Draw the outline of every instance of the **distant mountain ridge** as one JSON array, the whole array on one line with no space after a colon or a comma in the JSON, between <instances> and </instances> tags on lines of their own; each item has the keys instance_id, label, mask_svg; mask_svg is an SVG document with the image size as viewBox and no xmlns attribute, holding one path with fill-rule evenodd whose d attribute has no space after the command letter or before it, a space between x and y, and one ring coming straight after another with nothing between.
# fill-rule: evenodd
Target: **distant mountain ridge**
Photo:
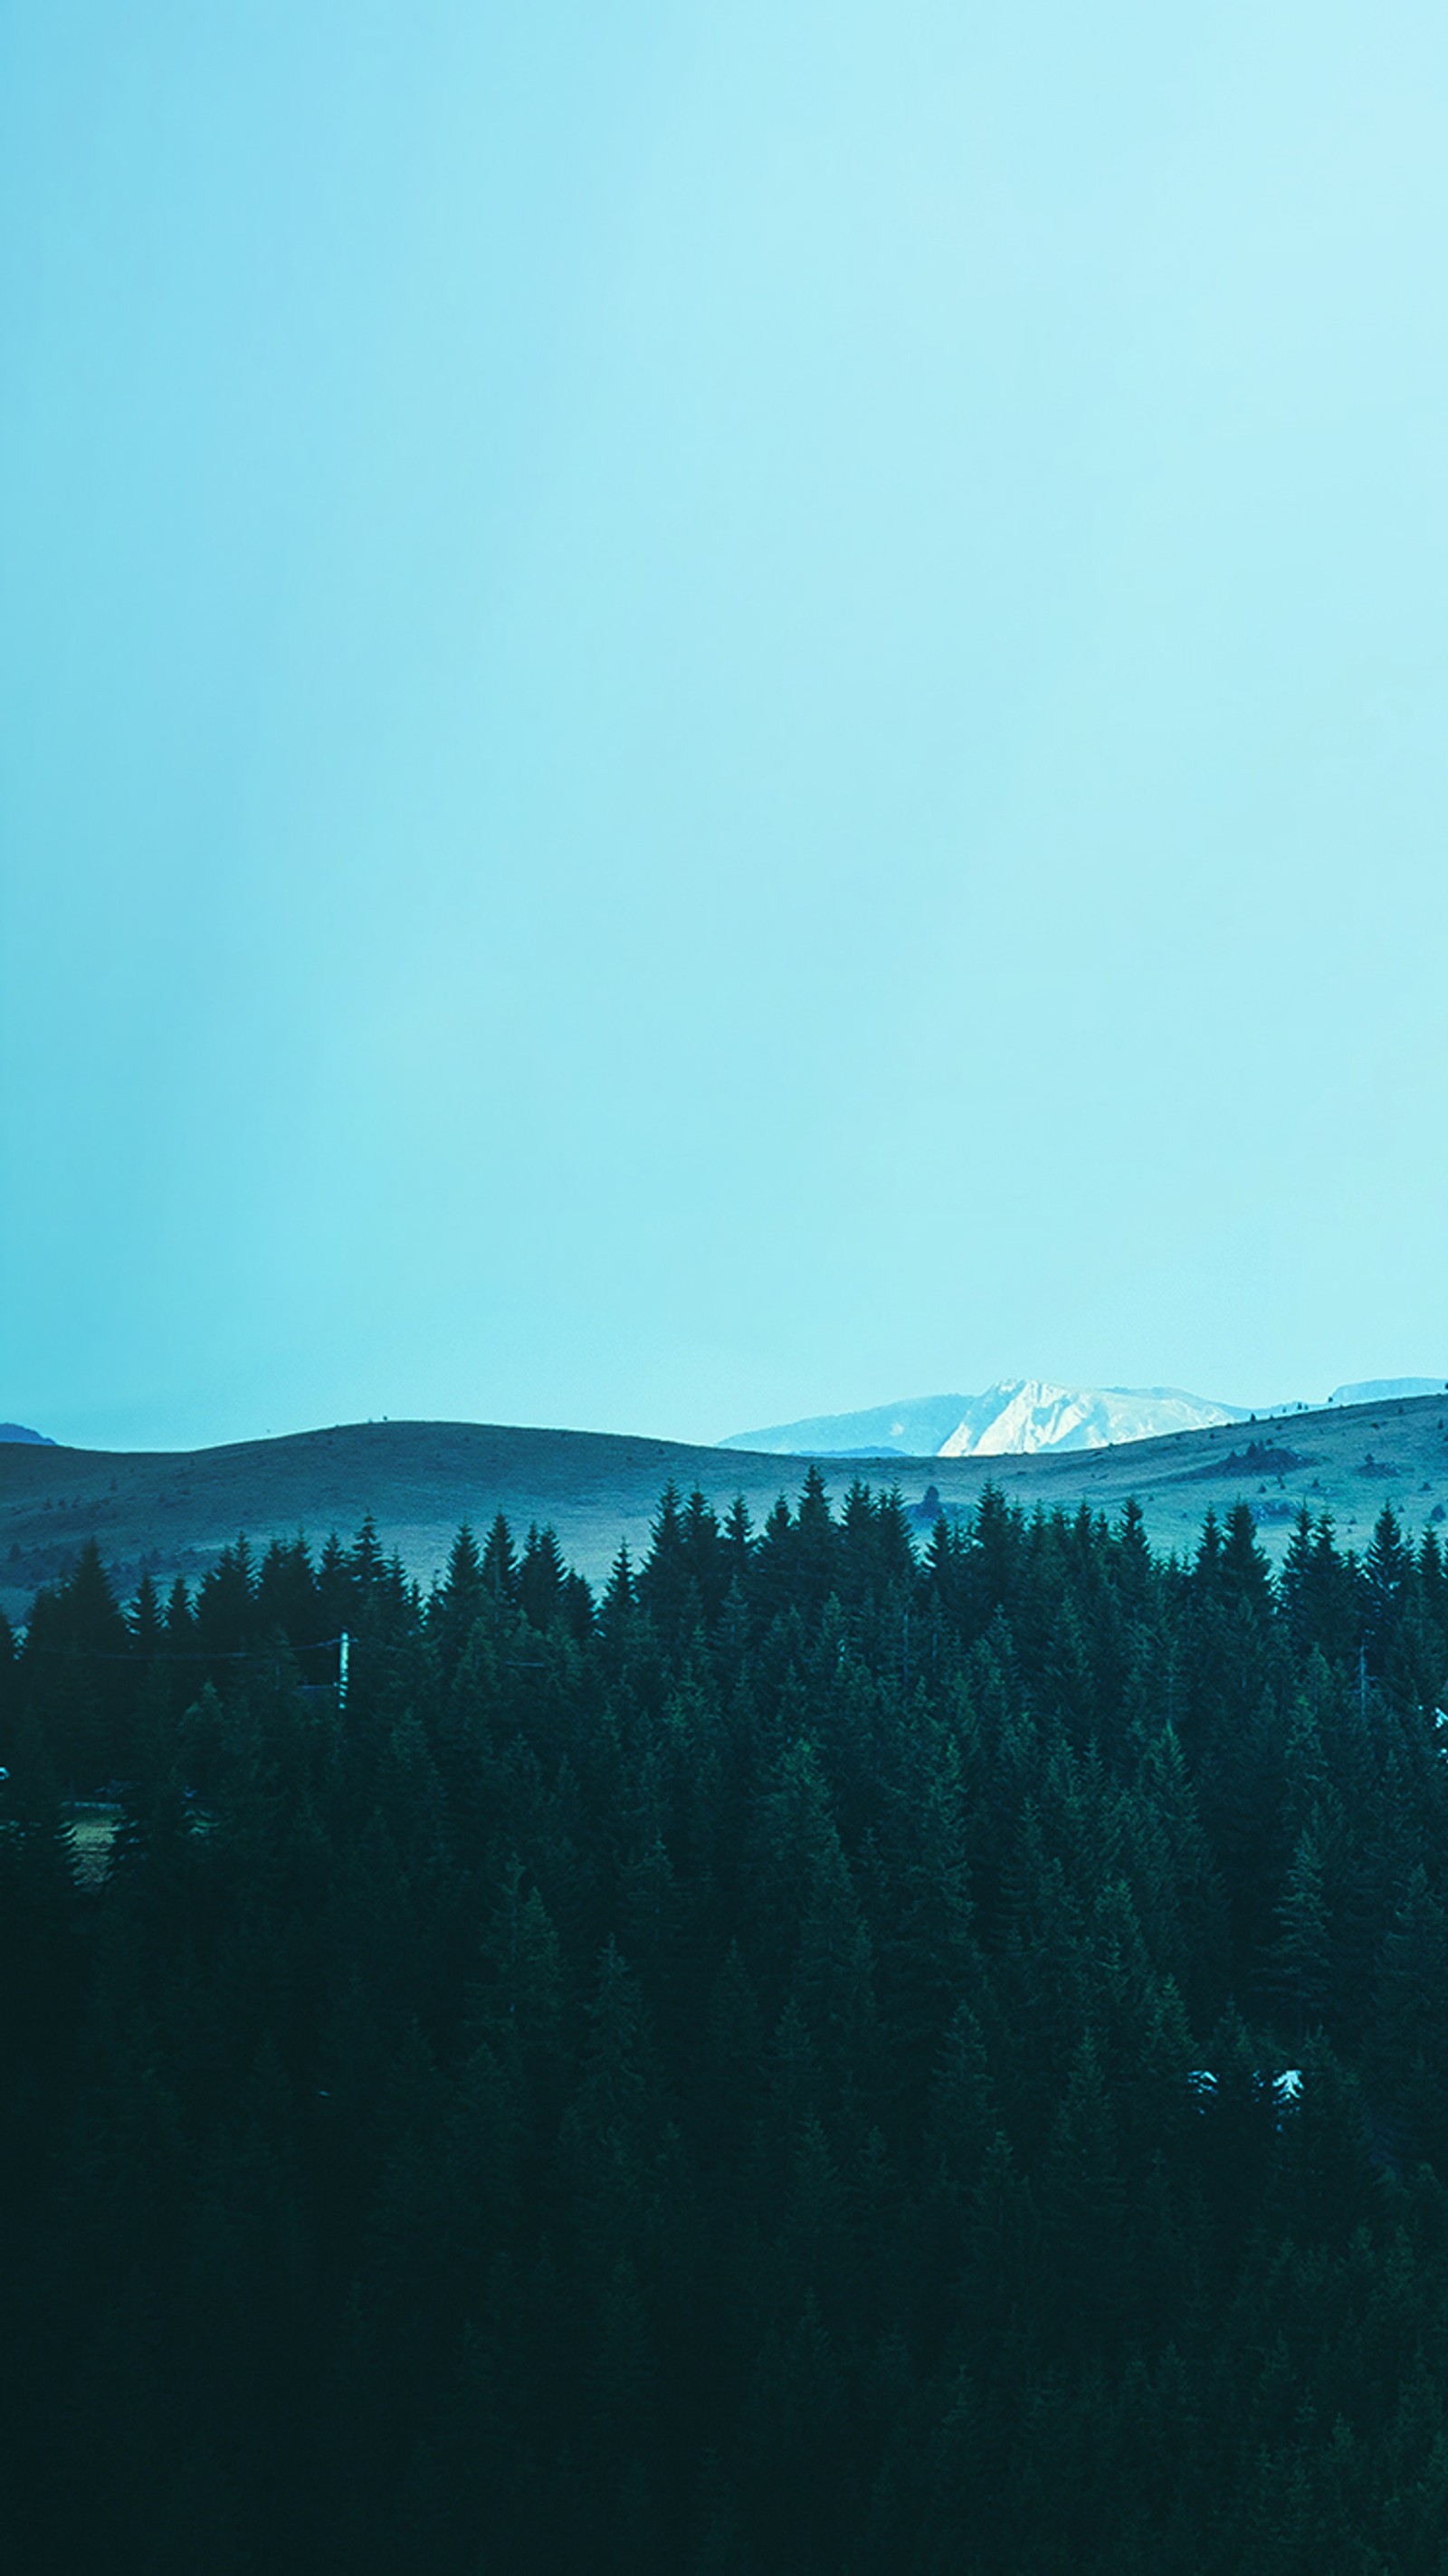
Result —
<instances>
[{"instance_id":1,"label":"distant mountain ridge","mask_svg":"<svg viewBox=\"0 0 1448 2576\"><path fill-rule=\"evenodd\" d=\"M12 1423L0 1423L0 1443L7 1443L42 1446L56 1446L55 1442L47 1436L29 1428Z\"/></svg>"},{"instance_id":2,"label":"distant mountain ridge","mask_svg":"<svg viewBox=\"0 0 1448 2576\"><path fill-rule=\"evenodd\" d=\"M1249 1410L1173 1389L1070 1388L1039 1380L1000 1381L977 1396L949 1394L795 1422L726 1438L720 1447L773 1454L872 1457L965 1457L1033 1454L1044 1450L1083 1451L1251 1419Z\"/></svg>"},{"instance_id":3,"label":"distant mountain ridge","mask_svg":"<svg viewBox=\"0 0 1448 2576\"><path fill-rule=\"evenodd\" d=\"M1330 1406L1349 1406L1408 1399L1448 1392L1448 1378L1404 1377L1353 1382L1336 1388L1327 1400Z\"/></svg>"}]
</instances>

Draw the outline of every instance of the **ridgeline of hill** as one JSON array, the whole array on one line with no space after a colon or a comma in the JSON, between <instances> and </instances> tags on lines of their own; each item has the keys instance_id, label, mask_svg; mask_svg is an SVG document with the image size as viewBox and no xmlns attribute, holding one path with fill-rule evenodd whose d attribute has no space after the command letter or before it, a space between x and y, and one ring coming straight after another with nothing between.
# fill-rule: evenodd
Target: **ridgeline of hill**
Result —
<instances>
[{"instance_id":1,"label":"ridgeline of hill","mask_svg":"<svg viewBox=\"0 0 1448 2576\"><path fill-rule=\"evenodd\" d=\"M23 1618L37 1589L64 1573L91 1534L123 1595L147 1568L158 1586L203 1572L231 1539L351 1534L370 1513L385 1548L426 1584L442 1566L459 1523L483 1530L501 1510L517 1531L551 1523L570 1562L597 1583L624 1539L641 1555L662 1487L669 1481L723 1508L741 1493L757 1524L783 1489L797 1490L809 1461L621 1435L467 1424L395 1422L354 1425L188 1452L116 1452L0 1444L0 1608ZM1362 1549L1385 1501L1412 1535L1448 1514L1448 1399L1441 1395L1297 1413L1086 1452L880 1462L822 1461L831 1490L842 1494L857 1471L875 1485L894 1481L921 1520L971 1511L987 1482L1027 1509L1090 1507L1115 1518L1130 1495L1140 1501L1153 1545L1162 1552L1190 1550L1208 1507L1251 1501L1263 1543L1276 1558L1300 1504L1332 1516L1339 1546Z\"/></svg>"}]
</instances>

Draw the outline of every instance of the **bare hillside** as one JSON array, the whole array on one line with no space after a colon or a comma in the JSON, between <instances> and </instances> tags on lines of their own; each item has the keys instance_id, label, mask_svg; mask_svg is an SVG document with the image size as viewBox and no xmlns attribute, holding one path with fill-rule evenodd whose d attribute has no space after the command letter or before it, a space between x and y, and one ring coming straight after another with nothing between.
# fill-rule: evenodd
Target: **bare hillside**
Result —
<instances>
[{"instance_id":1,"label":"bare hillside","mask_svg":"<svg viewBox=\"0 0 1448 2576\"><path fill-rule=\"evenodd\" d=\"M741 1492L758 1521L781 1490L796 1493L809 1460L603 1434L465 1424L387 1423L350 1426L192 1452L120 1453L0 1443L0 1604L22 1616L38 1586L60 1574L92 1532L123 1593L130 1593L146 1564L158 1584L198 1575L240 1531L256 1545L302 1530L317 1545L334 1529L349 1538L369 1512L385 1544L425 1583L442 1562L460 1520L482 1529L501 1508L521 1535L532 1521L553 1523L567 1556L595 1581L605 1573L622 1537L639 1552L663 1485L699 1489L720 1508ZM1135 1494L1158 1548L1190 1548L1209 1504L1221 1511L1241 1496L1254 1503L1264 1544L1277 1556L1299 1502L1332 1512L1341 1542L1362 1548L1385 1499L1415 1534L1448 1511L1448 1398L1426 1397L1232 1424L1084 1453L870 1462L860 1471L875 1482L893 1481L920 1512L932 1490L947 1511L968 1511L988 1480L1027 1507L1074 1509L1082 1500L1112 1516ZM856 1470L841 1460L821 1461L837 1495Z\"/></svg>"}]
</instances>

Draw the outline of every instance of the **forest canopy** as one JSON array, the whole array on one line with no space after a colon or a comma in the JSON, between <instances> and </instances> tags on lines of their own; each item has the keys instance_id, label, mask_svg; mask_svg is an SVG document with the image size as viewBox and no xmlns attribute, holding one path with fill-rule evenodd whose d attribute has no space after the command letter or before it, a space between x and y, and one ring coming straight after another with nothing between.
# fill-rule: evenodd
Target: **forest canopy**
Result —
<instances>
[{"instance_id":1,"label":"forest canopy","mask_svg":"<svg viewBox=\"0 0 1448 2576\"><path fill-rule=\"evenodd\" d=\"M1153 1556L1139 1514L1026 1517L988 1489L971 1521L919 1532L897 1496L854 1484L836 1507L816 1472L762 1527L666 1492L642 1564L621 1555L597 1599L546 1531L459 1531L445 1575L424 1598L366 1524L353 1543L234 1545L196 1587L117 1603L94 1545L0 1645L0 2178L12 2226L0 2287L0 2464L11 2566L149 2576L331 2570L406 2576L1067 2576L1286 2576L1299 2569L1437 2576L1448 2522L1448 1576L1433 1532L1414 1551L1386 1509L1361 1561L1304 1511L1274 1578L1246 1506L1206 1523L1190 1563Z\"/></svg>"}]
</instances>

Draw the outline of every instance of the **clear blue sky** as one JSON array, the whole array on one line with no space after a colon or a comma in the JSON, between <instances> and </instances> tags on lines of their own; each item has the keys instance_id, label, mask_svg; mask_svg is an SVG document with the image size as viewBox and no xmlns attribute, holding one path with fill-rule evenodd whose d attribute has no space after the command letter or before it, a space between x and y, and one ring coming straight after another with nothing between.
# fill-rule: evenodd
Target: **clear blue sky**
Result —
<instances>
[{"instance_id":1,"label":"clear blue sky","mask_svg":"<svg viewBox=\"0 0 1448 2576\"><path fill-rule=\"evenodd\" d=\"M172 1445L388 1413L561 1423L692 1436L1016 1374L1187 1387L1251 1404L1377 1373L1445 1372L1448 742L1448 18L1427 0L1162 8L1157 0L766 0L491 7L476 0L0 0L0 1411L77 1442Z\"/></svg>"}]
</instances>

